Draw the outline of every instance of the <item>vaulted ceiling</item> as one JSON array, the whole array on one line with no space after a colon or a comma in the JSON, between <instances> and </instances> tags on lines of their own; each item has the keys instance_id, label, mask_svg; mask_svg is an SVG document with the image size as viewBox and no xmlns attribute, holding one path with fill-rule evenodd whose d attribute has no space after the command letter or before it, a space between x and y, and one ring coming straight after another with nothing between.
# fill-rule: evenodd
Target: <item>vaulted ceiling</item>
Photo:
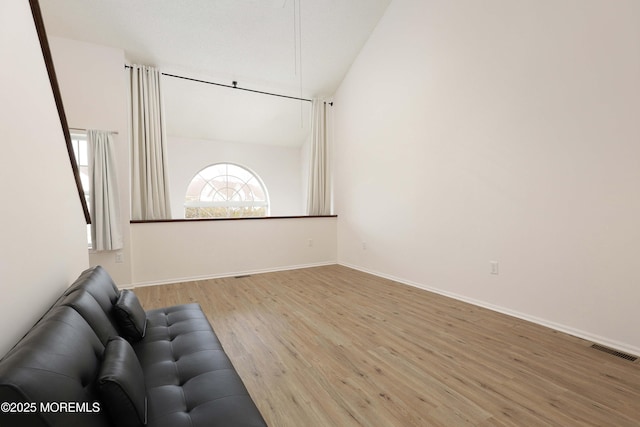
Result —
<instances>
[{"instance_id":1,"label":"vaulted ceiling","mask_svg":"<svg viewBox=\"0 0 640 427\"><path fill-rule=\"evenodd\" d=\"M129 62L157 66L163 72L227 84L237 81L239 87L279 93L300 98L328 97L333 94L390 2L386 0L122 0L97 1L76 0L40 0L47 30L49 34L123 49ZM299 145L308 132L309 103L257 95L165 77L165 101L169 135L208 139L216 139L284 145Z\"/></svg>"}]
</instances>

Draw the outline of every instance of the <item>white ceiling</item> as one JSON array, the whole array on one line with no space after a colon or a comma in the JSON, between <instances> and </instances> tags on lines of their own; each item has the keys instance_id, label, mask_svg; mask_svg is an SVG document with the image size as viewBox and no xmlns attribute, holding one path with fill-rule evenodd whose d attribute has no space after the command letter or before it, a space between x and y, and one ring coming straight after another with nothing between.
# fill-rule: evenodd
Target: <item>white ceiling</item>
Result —
<instances>
[{"instance_id":1,"label":"white ceiling","mask_svg":"<svg viewBox=\"0 0 640 427\"><path fill-rule=\"evenodd\" d=\"M76 0L40 0L47 31L53 35L124 49L128 62L157 66L163 72L226 84L237 81L239 87L271 92L302 98L330 97L335 91L391 0L120 0L98 1ZM163 77L168 135L206 139L299 146L309 132L309 103L255 94L171 78Z\"/></svg>"}]
</instances>

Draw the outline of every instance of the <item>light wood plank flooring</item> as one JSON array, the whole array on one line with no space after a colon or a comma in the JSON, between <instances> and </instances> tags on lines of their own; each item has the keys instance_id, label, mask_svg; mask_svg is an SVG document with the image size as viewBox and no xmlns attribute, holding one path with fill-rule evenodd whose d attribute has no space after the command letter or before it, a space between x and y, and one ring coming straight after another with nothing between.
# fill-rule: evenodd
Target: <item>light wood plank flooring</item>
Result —
<instances>
[{"instance_id":1,"label":"light wood plank flooring","mask_svg":"<svg viewBox=\"0 0 640 427\"><path fill-rule=\"evenodd\" d=\"M508 316L340 266L328 266L244 277L200 281L134 289L146 309L191 302L200 303L229 356L270 427L364 426L640 426L640 363L629 361L592 349L589 342Z\"/></svg>"}]
</instances>

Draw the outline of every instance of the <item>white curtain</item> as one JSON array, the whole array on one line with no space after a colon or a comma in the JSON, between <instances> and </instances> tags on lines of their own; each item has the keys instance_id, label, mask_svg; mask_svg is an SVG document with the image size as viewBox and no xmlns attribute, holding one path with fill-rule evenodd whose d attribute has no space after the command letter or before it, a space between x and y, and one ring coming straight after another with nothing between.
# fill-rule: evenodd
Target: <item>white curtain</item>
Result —
<instances>
[{"instance_id":1,"label":"white curtain","mask_svg":"<svg viewBox=\"0 0 640 427\"><path fill-rule=\"evenodd\" d=\"M117 171L111 133L97 130L87 130L87 140L89 159L90 189L90 206L92 218L91 224L92 248L98 251L109 251L123 248L123 239L121 230L117 175Z\"/></svg>"},{"instance_id":2,"label":"white curtain","mask_svg":"<svg viewBox=\"0 0 640 427\"><path fill-rule=\"evenodd\" d=\"M147 66L133 65L130 70L131 120L132 137L131 142L131 173L132 219L139 220L171 219L167 169L166 142L164 115L162 104L161 79L160 73L157 69Z\"/></svg>"},{"instance_id":3,"label":"white curtain","mask_svg":"<svg viewBox=\"0 0 640 427\"><path fill-rule=\"evenodd\" d=\"M307 215L329 215L331 211L330 180L329 157L328 149L329 145L328 137L329 138L327 114L327 104L323 101L315 99L312 103L312 116L311 131L312 133L310 155L309 176Z\"/></svg>"}]
</instances>

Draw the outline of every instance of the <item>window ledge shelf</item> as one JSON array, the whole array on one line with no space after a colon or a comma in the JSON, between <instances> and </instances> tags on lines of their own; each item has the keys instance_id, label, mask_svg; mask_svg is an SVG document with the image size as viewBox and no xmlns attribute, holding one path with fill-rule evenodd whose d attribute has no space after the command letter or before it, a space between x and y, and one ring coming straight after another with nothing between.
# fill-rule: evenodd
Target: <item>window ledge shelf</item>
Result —
<instances>
[{"instance_id":1,"label":"window ledge shelf","mask_svg":"<svg viewBox=\"0 0 640 427\"><path fill-rule=\"evenodd\" d=\"M131 220L129 224L161 223L191 222L212 221L225 221L248 220L263 220L286 219L320 218L337 218L337 215L320 215L316 216L280 216L258 217L235 217L213 218L202 218L180 219L149 220Z\"/></svg>"}]
</instances>

